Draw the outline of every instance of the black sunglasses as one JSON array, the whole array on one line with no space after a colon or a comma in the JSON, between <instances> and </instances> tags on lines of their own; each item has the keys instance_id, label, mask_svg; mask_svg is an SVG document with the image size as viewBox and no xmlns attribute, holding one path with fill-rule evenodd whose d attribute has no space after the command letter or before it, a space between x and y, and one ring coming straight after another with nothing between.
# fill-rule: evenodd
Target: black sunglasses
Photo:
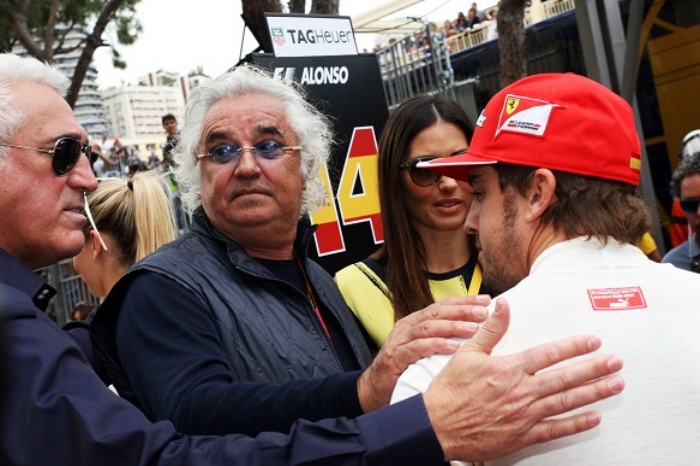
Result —
<instances>
[{"instance_id":1,"label":"black sunglasses","mask_svg":"<svg viewBox=\"0 0 700 466\"><path fill-rule=\"evenodd\" d=\"M692 199L684 199L680 200L680 204L683 211L691 213L696 213L700 204L700 198L694 198Z\"/></svg>"},{"instance_id":2,"label":"black sunglasses","mask_svg":"<svg viewBox=\"0 0 700 466\"><path fill-rule=\"evenodd\" d=\"M414 184L421 187L428 187L438 182L442 176L441 174L435 171L417 167L416 165L421 162L432 160L438 158L435 156L425 156L411 159L404 162L399 165L400 169L407 170L409 171L409 175Z\"/></svg>"},{"instance_id":3,"label":"black sunglasses","mask_svg":"<svg viewBox=\"0 0 700 466\"><path fill-rule=\"evenodd\" d=\"M52 167L56 175L63 176L67 174L74 168L78 161L81 153L86 155L89 161L91 154L91 148L89 144L82 144L77 138L65 138L57 139L52 150L38 148L0 143L0 146L36 151L37 152L52 154Z\"/></svg>"},{"instance_id":4,"label":"black sunglasses","mask_svg":"<svg viewBox=\"0 0 700 466\"><path fill-rule=\"evenodd\" d=\"M239 159L243 151L248 150L259 160L273 160L281 157L285 152L292 151L302 150L303 146L284 146L279 142L272 140L266 140L249 147L242 147L235 144L221 144L214 147L207 154L197 154L198 159L206 157L210 157L212 161L217 164L223 164Z\"/></svg>"}]
</instances>

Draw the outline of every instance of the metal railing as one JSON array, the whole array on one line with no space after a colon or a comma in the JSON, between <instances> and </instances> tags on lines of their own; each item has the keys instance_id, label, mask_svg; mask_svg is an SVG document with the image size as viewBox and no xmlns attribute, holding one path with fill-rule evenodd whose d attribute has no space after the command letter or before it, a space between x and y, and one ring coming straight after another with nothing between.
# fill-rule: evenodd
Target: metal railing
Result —
<instances>
[{"instance_id":1,"label":"metal railing","mask_svg":"<svg viewBox=\"0 0 700 466\"><path fill-rule=\"evenodd\" d=\"M536 22L548 19L571 10L575 9L575 0L551 0L544 2L540 2L527 8L525 19L525 25L528 26Z\"/></svg>"},{"instance_id":2,"label":"metal railing","mask_svg":"<svg viewBox=\"0 0 700 466\"><path fill-rule=\"evenodd\" d=\"M558 0L554 1L551 1L544 3L539 4L544 8L545 12L544 17L547 19L574 9L575 7L575 0Z\"/></svg>"},{"instance_id":3,"label":"metal railing","mask_svg":"<svg viewBox=\"0 0 700 466\"><path fill-rule=\"evenodd\" d=\"M426 25L426 30L407 35L380 49L376 52L379 62L389 110L393 109L410 98L422 94L449 93L454 96L454 88L467 81L455 84L451 60L451 56L497 38L496 20L485 20L473 28L446 38L441 31L430 29L430 25ZM574 9L576 0L553 0L530 7L526 12L525 25L551 18ZM479 76L471 79L478 81Z\"/></svg>"},{"instance_id":4,"label":"metal railing","mask_svg":"<svg viewBox=\"0 0 700 466\"><path fill-rule=\"evenodd\" d=\"M407 36L403 39L387 46L377 52L389 109L391 110L406 100L416 95L446 92L454 86L454 73L451 66L449 49L443 33L437 32L429 32L419 33Z\"/></svg>"},{"instance_id":5,"label":"metal railing","mask_svg":"<svg viewBox=\"0 0 700 466\"><path fill-rule=\"evenodd\" d=\"M448 47L451 54L457 53L485 42L489 40L495 39L495 21L485 21L472 28L452 36L447 39Z\"/></svg>"},{"instance_id":6,"label":"metal railing","mask_svg":"<svg viewBox=\"0 0 700 466\"><path fill-rule=\"evenodd\" d=\"M72 263L72 259L66 259L50 266L36 271L40 275L57 291L57 295L51 301L46 313L52 318L61 326L72 320L72 312L80 305L87 305L93 307L97 305L99 301L95 296L91 294L86 284L75 270Z\"/></svg>"}]
</instances>

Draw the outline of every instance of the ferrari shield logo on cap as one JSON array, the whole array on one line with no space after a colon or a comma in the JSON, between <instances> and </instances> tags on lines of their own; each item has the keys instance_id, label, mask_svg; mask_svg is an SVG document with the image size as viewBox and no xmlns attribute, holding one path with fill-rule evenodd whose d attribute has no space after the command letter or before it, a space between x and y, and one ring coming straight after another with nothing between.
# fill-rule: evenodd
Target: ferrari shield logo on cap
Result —
<instances>
[{"instance_id":1,"label":"ferrari shield logo on cap","mask_svg":"<svg viewBox=\"0 0 700 466\"><path fill-rule=\"evenodd\" d=\"M534 135L539 136L544 136L551 113L554 108L560 106L543 100L508 94L506 97L499 119L498 127L496 135L503 131Z\"/></svg>"},{"instance_id":2,"label":"ferrari shield logo on cap","mask_svg":"<svg viewBox=\"0 0 700 466\"><path fill-rule=\"evenodd\" d=\"M509 115L513 113L517 108L519 104L520 100L521 99L509 98L506 101L506 113Z\"/></svg>"}]
</instances>

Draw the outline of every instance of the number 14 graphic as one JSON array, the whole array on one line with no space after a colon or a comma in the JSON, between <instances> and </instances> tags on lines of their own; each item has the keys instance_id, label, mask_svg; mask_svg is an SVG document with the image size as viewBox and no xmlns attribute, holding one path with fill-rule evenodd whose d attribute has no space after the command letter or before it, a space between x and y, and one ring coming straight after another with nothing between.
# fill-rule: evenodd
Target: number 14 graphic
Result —
<instances>
[{"instance_id":1,"label":"number 14 graphic","mask_svg":"<svg viewBox=\"0 0 700 466\"><path fill-rule=\"evenodd\" d=\"M350 143L338 186L337 194L333 196L327 165L320 167L320 171L327 192L335 201L311 214L311 222L318 225L315 237L318 257L346 251L341 222L346 225L369 222L374 244L383 243L383 230L381 220L378 191L377 158L377 146L374 127L355 127Z\"/></svg>"}]
</instances>

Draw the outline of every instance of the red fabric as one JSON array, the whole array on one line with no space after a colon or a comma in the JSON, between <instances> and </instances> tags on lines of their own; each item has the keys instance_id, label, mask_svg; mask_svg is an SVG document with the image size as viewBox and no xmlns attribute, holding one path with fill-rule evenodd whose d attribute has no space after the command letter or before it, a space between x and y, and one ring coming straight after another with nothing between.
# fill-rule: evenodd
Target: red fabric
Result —
<instances>
[{"instance_id":1,"label":"red fabric","mask_svg":"<svg viewBox=\"0 0 700 466\"><path fill-rule=\"evenodd\" d=\"M688 239L688 234L687 219L680 205L679 199L674 199L671 212L671 219L669 229L670 239L672 247L677 247Z\"/></svg>"}]
</instances>

